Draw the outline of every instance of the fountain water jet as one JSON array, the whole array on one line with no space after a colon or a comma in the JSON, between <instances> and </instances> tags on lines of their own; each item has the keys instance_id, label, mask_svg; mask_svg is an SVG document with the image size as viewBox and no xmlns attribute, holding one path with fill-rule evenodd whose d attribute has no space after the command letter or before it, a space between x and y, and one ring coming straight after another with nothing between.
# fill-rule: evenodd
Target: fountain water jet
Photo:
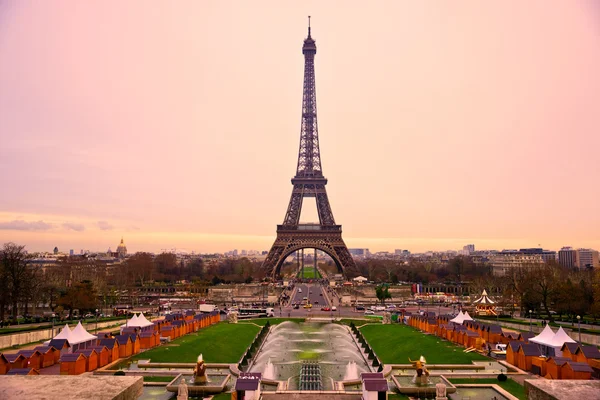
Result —
<instances>
[{"instance_id":1,"label":"fountain water jet","mask_svg":"<svg viewBox=\"0 0 600 400\"><path fill-rule=\"evenodd\" d=\"M272 380L275 379L274 366L270 358L269 358L265 366L265 368L263 374L263 378Z\"/></svg>"},{"instance_id":2,"label":"fountain water jet","mask_svg":"<svg viewBox=\"0 0 600 400\"><path fill-rule=\"evenodd\" d=\"M198 357L196 365L194 369L193 379L195 384L203 384L207 382L206 371L206 367L203 360L202 354L201 353Z\"/></svg>"},{"instance_id":3,"label":"fountain water jet","mask_svg":"<svg viewBox=\"0 0 600 400\"><path fill-rule=\"evenodd\" d=\"M347 366L346 368L346 372L344 376L344 380L356 380L359 378L357 365L355 361L350 361Z\"/></svg>"}]
</instances>

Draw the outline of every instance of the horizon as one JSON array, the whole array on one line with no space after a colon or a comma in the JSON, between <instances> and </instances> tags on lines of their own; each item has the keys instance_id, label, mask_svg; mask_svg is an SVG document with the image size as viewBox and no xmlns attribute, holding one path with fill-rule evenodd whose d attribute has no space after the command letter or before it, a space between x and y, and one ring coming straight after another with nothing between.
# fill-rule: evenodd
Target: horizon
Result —
<instances>
[{"instance_id":1,"label":"horizon","mask_svg":"<svg viewBox=\"0 0 600 400\"><path fill-rule=\"evenodd\" d=\"M0 185L8 195L0 196L0 241L25 245L29 251L116 248L122 236L130 252L182 248L199 253L226 252L236 248L269 251L289 201L298 154L304 65L301 47L307 32L306 16L311 15L312 36L316 41L315 69L321 154L331 208L348 248L369 248L372 252L406 248L413 253L453 250L472 243L477 249L562 248L600 248L597 174L600 169L600 74L600 8L586 0L547 7L546 2L431 4L385 2L366 9L361 1L348 2L343 9L316 2L283 5L274 1L237 5L193 3L148 6L136 1L114 6L103 2L0 3L0 58L11 61L0 63L0 165ZM316 208L305 201L302 221L315 221Z\"/></svg>"}]
</instances>

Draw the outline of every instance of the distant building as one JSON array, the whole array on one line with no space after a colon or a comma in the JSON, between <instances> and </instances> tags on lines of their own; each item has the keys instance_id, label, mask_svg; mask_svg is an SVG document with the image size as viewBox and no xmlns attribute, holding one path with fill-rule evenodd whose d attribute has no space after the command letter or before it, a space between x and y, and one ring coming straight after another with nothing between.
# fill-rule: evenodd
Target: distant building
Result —
<instances>
[{"instance_id":1,"label":"distant building","mask_svg":"<svg viewBox=\"0 0 600 400\"><path fill-rule=\"evenodd\" d=\"M369 255L369 251L368 249L360 248L356 248L352 249L353 248L349 249L350 254L354 257L367 257L368 253Z\"/></svg>"},{"instance_id":2,"label":"distant building","mask_svg":"<svg viewBox=\"0 0 600 400\"><path fill-rule=\"evenodd\" d=\"M75 255L74 254L74 250L72 249L70 249L69 254L71 256Z\"/></svg>"},{"instance_id":3,"label":"distant building","mask_svg":"<svg viewBox=\"0 0 600 400\"><path fill-rule=\"evenodd\" d=\"M489 255L488 261L494 275L499 276L503 276L510 272L511 269L522 267L528 267L545 264L541 254L533 253L526 253L515 250L504 250L501 252Z\"/></svg>"},{"instance_id":4,"label":"distant building","mask_svg":"<svg viewBox=\"0 0 600 400\"><path fill-rule=\"evenodd\" d=\"M558 261L561 266L568 268L575 268L579 267L579 260L578 251L570 247L563 247L558 253Z\"/></svg>"},{"instance_id":5,"label":"distant building","mask_svg":"<svg viewBox=\"0 0 600 400\"><path fill-rule=\"evenodd\" d=\"M58 247L55 247L53 251L53 252L55 255L58 254L59 250L58 251Z\"/></svg>"},{"instance_id":6,"label":"distant building","mask_svg":"<svg viewBox=\"0 0 600 400\"><path fill-rule=\"evenodd\" d=\"M578 249L579 263L579 269L595 269L600 267L599 253L597 250L589 249Z\"/></svg>"},{"instance_id":7,"label":"distant building","mask_svg":"<svg viewBox=\"0 0 600 400\"><path fill-rule=\"evenodd\" d=\"M117 248L117 251L116 251L119 258L124 258L127 254L127 249L124 243L123 237L120 243Z\"/></svg>"},{"instance_id":8,"label":"distant building","mask_svg":"<svg viewBox=\"0 0 600 400\"><path fill-rule=\"evenodd\" d=\"M465 255L470 255L470 254L475 252L475 245L473 244L468 244L464 246L463 245L463 250L462 254Z\"/></svg>"},{"instance_id":9,"label":"distant building","mask_svg":"<svg viewBox=\"0 0 600 400\"><path fill-rule=\"evenodd\" d=\"M402 249L395 249L394 251L394 255L398 255L396 256L402 255Z\"/></svg>"},{"instance_id":10,"label":"distant building","mask_svg":"<svg viewBox=\"0 0 600 400\"><path fill-rule=\"evenodd\" d=\"M520 249L519 251L524 254L538 254L542 257L543 261L547 263L556 261L556 251L544 250L541 248L523 248L525 249Z\"/></svg>"}]
</instances>

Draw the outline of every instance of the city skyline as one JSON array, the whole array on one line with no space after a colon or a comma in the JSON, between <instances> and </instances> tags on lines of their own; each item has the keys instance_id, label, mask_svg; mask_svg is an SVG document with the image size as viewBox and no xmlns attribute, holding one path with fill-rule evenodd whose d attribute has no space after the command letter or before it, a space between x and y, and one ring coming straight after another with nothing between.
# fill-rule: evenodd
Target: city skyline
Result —
<instances>
[{"instance_id":1,"label":"city skyline","mask_svg":"<svg viewBox=\"0 0 600 400\"><path fill-rule=\"evenodd\" d=\"M473 242L478 249L600 247L597 173L600 169L598 126L600 121L600 45L597 3L581 1L547 7L544 2L489 4L398 4L390 2L366 9L357 1L343 8L317 3L286 5L267 1L264 6L190 3L145 7L135 1L115 7L98 2L73 6L68 2L32 4L14 1L0 3L0 58L11 61L0 64L0 168L0 185L6 194L0 197L0 240L26 245L30 251L75 248L115 248L122 235L131 252L176 247L198 252L221 252L236 248L268 249L283 218L297 158L302 82L302 42L306 35L306 15L312 15L313 36L319 48L315 61L323 169L336 219L343 223L347 247L364 247L375 251L405 248L415 252L456 249Z\"/></svg>"}]
</instances>

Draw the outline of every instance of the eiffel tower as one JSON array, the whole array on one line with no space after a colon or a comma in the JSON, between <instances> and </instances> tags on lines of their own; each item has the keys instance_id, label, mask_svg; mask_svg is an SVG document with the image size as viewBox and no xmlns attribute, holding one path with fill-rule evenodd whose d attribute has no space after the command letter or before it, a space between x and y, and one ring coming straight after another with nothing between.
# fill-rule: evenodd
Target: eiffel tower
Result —
<instances>
[{"instance_id":1,"label":"eiffel tower","mask_svg":"<svg viewBox=\"0 0 600 400\"><path fill-rule=\"evenodd\" d=\"M308 36L304 41L302 50L305 60L300 144L296 175L291 181L293 190L283 224L277 226L277 237L262 266L266 273L274 278L279 276L281 267L287 257L294 252L307 248L323 251L333 259L340 273L347 275L357 275L357 268L342 238L342 226L335 223L325 186L328 180L323 176L318 136L314 59L316 52L316 44L311 35L310 20L309 16ZM315 198L319 220L319 224L300 224L300 218L303 201L306 197Z\"/></svg>"}]
</instances>

